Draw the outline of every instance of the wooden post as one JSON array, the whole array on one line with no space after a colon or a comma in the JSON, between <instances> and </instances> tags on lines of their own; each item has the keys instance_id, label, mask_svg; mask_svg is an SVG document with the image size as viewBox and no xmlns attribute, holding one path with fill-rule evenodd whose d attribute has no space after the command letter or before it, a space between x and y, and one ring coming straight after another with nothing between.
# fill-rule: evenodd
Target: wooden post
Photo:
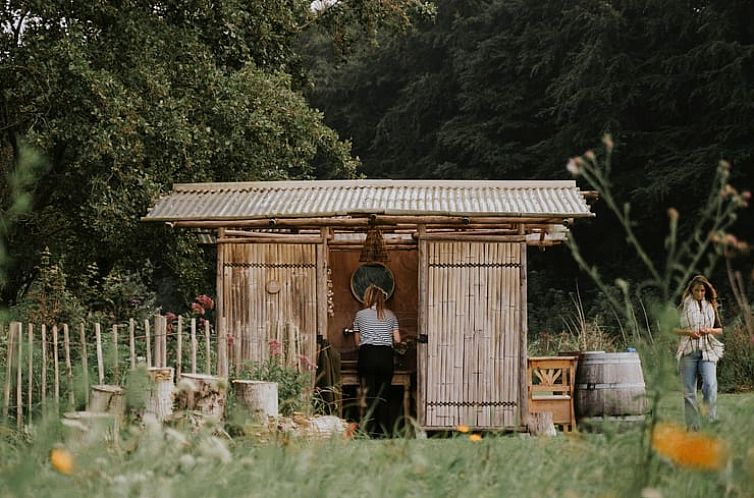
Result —
<instances>
[{"instance_id":1,"label":"wooden post","mask_svg":"<svg viewBox=\"0 0 754 498\"><path fill-rule=\"evenodd\" d=\"M130 363L130 367L132 370L136 368L135 341L135 322L133 318L129 318L129 341Z\"/></svg>"},{"instance_id":2,"label":"wooden post","mask_svg":"<svg viewBox=\"0 0 754 498\"><path fill-rule=\"evenodd\" d=\"M525 242L519 243L520 249L520 288L519 311L520 315L519 332L520 336L518 372L519 376L519 406L521 420L520 424L524 425L528 411L528 380L526 376L528 360L527 359L528 348L527 341L528 328L527 317L527 246ZM525 233L523 223L520 227L520 233Z\"/></svg>"},{"instance_id":3,"label":"wooden post","mask_svg":"<svg viewBox=\"0 0 754 498\"><path fill-rule=\"evenodd\" d=\"M18 346L17 370L16 389L16 398L17 406L16 411L17 417L16 424L19 431L23 428L23 385L22 381L23 355L22 357L23 349L23 324L19 322L15 322L16 335Z\"/></svg>"},{"instance_id":4,"label":"wooden post","mask_svg":"<svg viewBox=\"0 0 754 498\"><path fill-rule=\"evenodd\" d=\"M71 408L75 408L75 400L72 371L72 366L70 352L70 345L69 328L68 324L63 324L64 348L64 352L66 368L66 374L68 389L68 394L69 404Z\"/></svg>"},{"instance_id":5,"label":"wooden post","mask_svg":"<svg viewBox=\"0 0 754 498\"><path fill-rule=\"evenodd\" d=\"M182 338L183 318L180 314L177 319L177 336L176 366L175 368L176 374L179 379L181 374L182 368Z\"/></svg>"},{"instance_id":6,"label":"wooden post","mask_svg":"<svg viewBox=\"0 0 754 498\"><path fill-rule=\"evenodd\" d=\"M113 349L113 357L112 355L114 377L113 381L116 385L120 383L119 367L118 342L118 325L113 323L112 327Z\"/></svg>"},{"instance_id":7,"label":"wooden post","mask_svg":"<svg viewBox=\"0 0 754 498\"><path fill-rule=\"evenodd\" d=\"M12 345L13 334L12 327L9 327L7 336L6 361L6 369L3 398L3 418L7 419L9 411L11 382L11 372L12 374L11 364L13 353L13 343ZM0 334L4 332L4 326L0 328Z\"/></svg>"},{"instance_id":8,"label":"wooden post","mask_svg":"<svg viewBox=\"0 0 754 498\"><path fill-rule=\"evenodd\" d=\"M204 323L205 341L206 366L206 371L208 375L211 374L211 355L210 332L210 325L209 321L205 319ZM227 376L227 370L226 373Z\"/></svg>"},{"instance_id":9,"label":"wooden post","mask_svg":"<svg viewBox=\"0 0 754 498\"><path fill-rule=\"evenodd\" d=\"M196 374L197 354L197 348L198 346L196 334L196 318L192 318L190 327L191 327L190 333L191 337L191 373Z\"/></svg>"},{"instance_id":10,"label":"wooden post","mask_svg":"<svg viewBox=\"0 0 754 498\"><path fill-rule=\"evenodd\" d=\"M96 350L97 361L98 375L99 385L104 384L104 369L102 348L101 333L101 323L95 323L95 328Z\"/></svg>"},{"instance_id":11,"label":"wooden post","mask_svg":"<svg viewBox=\"0 0 754 498\"><path fill-rule=\"evenodd\" d=\"M174 390L174 370L171 368L150 368L149 373L152 383L147 395L145 406L145 412L155 416L157 420L162 422L173 414Z\"/></svg>"},{"instance_id":12,"label":"wooden post","mask_svg":"<svg viewBox=\"0 0 754 498\"><path fill-rule=\"evenodd\" d=\"M81 353L82 365L83 371L84 389L85 403L88 403L89 395L89 382L88 359L87 347L85 331L85 324L82 322L80 325L80 331Z\"/></svg>"},{"instance_id":13,"label":"wooden post","mask_svg":"<svg viewBox=\"0 0 754 498\"><path fill-rule=\"evenodd\" d=\"M53 325L52 334L53 332L53 348L54 370L54 399L57 406L60 401L60 378L59 359L58 336L58 329L57 325Z\"/></svg>"},{"instance_id":14,"label":"wooden post","mask_svg":"<svg viewBox=\"0 0 754 498\"><path fill-rule=\"evenodd\" d=\"M152 367L151 349L150 328L149 320L145 318L144 323L146 346L146 355L147 369Z\"/></svg>"},{"instance_id":15,"label":"wooden post","mask_svg":"<svg viewBox=\"0 0 754 498\"><path fill-rule=\"evenodd\" d=\"M28 414L29 425L32 421L33 397L33 324L29 323L28 326L28 390L27 398Z\"/></svg>"},{"instance_id":16,"label":"wooden post","mask_svg":"<svg viewBox=\"0 0 754 498\"><path fill-rule=\"evenodd\" d=\"M227 342L226 332L224 293L225 267L225 258L226 246L222 244L216 244L217 261L216 278L216 326L218 355L217 360L217 372L219 376L228 376ZM225 227L218 228L216 236L217 240L224 238L225 234ZM211 373L208 367L206 371L207 375Z\"/></svg>"},{"instance_id":17,"label":"wooden post","mask_svg":"<svg viewBox=\"0 0 754 498\"><path fill-rule=\"evenodd\" d=\"M236 395L240 402L244 405L255 422L264 424L268 421L268 417L278 418L278 385L274 382L270 382L254 380L233 380L232 384Z\"/></svg>"},{"instance_id":18,"label":"wooden post","mask_svg":"<svg viewBox=\"0 0 754 498\"><path fill-rule=\"evenodd\" d=\"M41 328L42 342L42 355L41 378L41 402L44 409L46 402L47 376L47 333L46 324L42 324Z\"/></svg>"}]
</instances>

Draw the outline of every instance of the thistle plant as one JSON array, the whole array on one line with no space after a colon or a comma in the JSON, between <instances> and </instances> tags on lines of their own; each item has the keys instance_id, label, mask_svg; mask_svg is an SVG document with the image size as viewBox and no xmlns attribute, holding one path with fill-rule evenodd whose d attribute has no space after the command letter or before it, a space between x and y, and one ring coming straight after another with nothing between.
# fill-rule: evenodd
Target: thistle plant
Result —
<instances>
[{"instance_id":1,"label":"thistle plant","mask_svg":"<svg viewBox=\"0 0 754 498\"><path fill-rule=\"evenodd\" d=\"M566 168L572 175L582 177L600 196L622 227L628 244L634 249L646 272L646 278L633 284L621 278L615 279L613 286L604 280L597 267L588 263L583 256L575 239L570 237L567 243L576 262L591 278L630 327L643 358L648 387L650 411L644 425L639 463L636 467L633 493L659 480L655 463L655 455L663 456L664 445L657 443L667 439L660 430L658 410L662 395L670 386L676 384L671 352L672 330L678 325L678 314L675 306L691 276L699 272L710 274L727 248L746 249L746 245L727 232L736 220L738 211L748 205L751 195L748 191L740 193L729 184L730 164L724 161L719 163L706 200L687 236L679 237L680 212L672 207L667 210L668 232L664 242L664 258L652 258L635 231L629 203L620 203L613 193L610 177L614 143L610 135L605 135L602 140L603 148L599 155L591 150L568 161ZM644 317L644 327L639 324L634 303L640 303ZM674 438L686 441L685 431L672 429L669 433ZM715 459L715 469L723 466ZM645 300L649 302L648 308L644 306Z\"/></svg>"}]
</instances>

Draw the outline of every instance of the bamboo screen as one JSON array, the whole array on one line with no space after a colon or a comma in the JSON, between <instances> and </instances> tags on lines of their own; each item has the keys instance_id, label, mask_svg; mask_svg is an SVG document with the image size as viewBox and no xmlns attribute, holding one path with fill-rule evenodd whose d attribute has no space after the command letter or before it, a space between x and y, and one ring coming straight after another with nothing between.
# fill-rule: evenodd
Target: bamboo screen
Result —
<instances>
[{"instance_id":1,"label":"bamboo screen","mask_svg":"<svg viewBox=\"0 0 754 498\"><path fill-rule=\"evenodd\" d=\"M520 386L520 344L522 301L521 276L521 244L508 242L424 241L426 245L421 267L425 274L424 323L428 341L422 354L419 376L419 419L426 428L452 428L460 424L481 428L512 428L518 426Z\"/></svg>"},{"instance_id":2,"label":"bamboo screen","mask_svg":"<svg viewBox=\"0 0 754 498\"><path fill-rule=\"evenodd\" d=\"M228 356L229 363L237 370L246 361L260 362L268 358L270 340L276 340L288 364L297 365L302 354L311 362L315 362L317 323L317 287L316 246L312 244L278 243L256 243L252 244L225 244L223 265L223 316L227 332L233 336L229 341Z\"/></svg>"}]
</instances>

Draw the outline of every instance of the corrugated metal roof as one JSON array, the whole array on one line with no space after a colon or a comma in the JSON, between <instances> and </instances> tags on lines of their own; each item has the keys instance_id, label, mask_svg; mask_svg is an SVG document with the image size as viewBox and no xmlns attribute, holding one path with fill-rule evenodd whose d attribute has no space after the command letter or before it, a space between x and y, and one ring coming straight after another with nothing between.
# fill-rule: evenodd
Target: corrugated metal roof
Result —
<instances>
[{"instance_id":1,"label":"corrugated metal roof","mask_svg":"<svg viewBox=\"0 0 754 498\"><path fill-rule=\"evenodd\" d=\"M287 181L175 184L172 192L161 198L143 219L149 221L230 220L282 217L325 217L358 214L415 215L427 214L461 216L582 217L593 216L575 181L528 181L382 180L328 180L324 181Z\"/></svg>"}]
</instances>

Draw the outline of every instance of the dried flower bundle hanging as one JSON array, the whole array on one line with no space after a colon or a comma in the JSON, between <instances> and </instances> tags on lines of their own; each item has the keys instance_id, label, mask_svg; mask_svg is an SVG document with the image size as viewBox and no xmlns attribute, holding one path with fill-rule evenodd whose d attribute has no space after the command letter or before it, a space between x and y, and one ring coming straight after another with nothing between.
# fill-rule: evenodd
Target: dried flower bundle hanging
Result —
<instances>
[{"instance_id":1,"label":"dried flower bundle hanging","mask_svg":"<svg viewBox=\"0 0 754 498\"><path fill-rule=\"evenodd\" d=\"M362 262L384 262L389 261L386 245L381 230L376 227L371 227L368 231L361 253L359 261Z\"/></svg>"}]
</instances>

